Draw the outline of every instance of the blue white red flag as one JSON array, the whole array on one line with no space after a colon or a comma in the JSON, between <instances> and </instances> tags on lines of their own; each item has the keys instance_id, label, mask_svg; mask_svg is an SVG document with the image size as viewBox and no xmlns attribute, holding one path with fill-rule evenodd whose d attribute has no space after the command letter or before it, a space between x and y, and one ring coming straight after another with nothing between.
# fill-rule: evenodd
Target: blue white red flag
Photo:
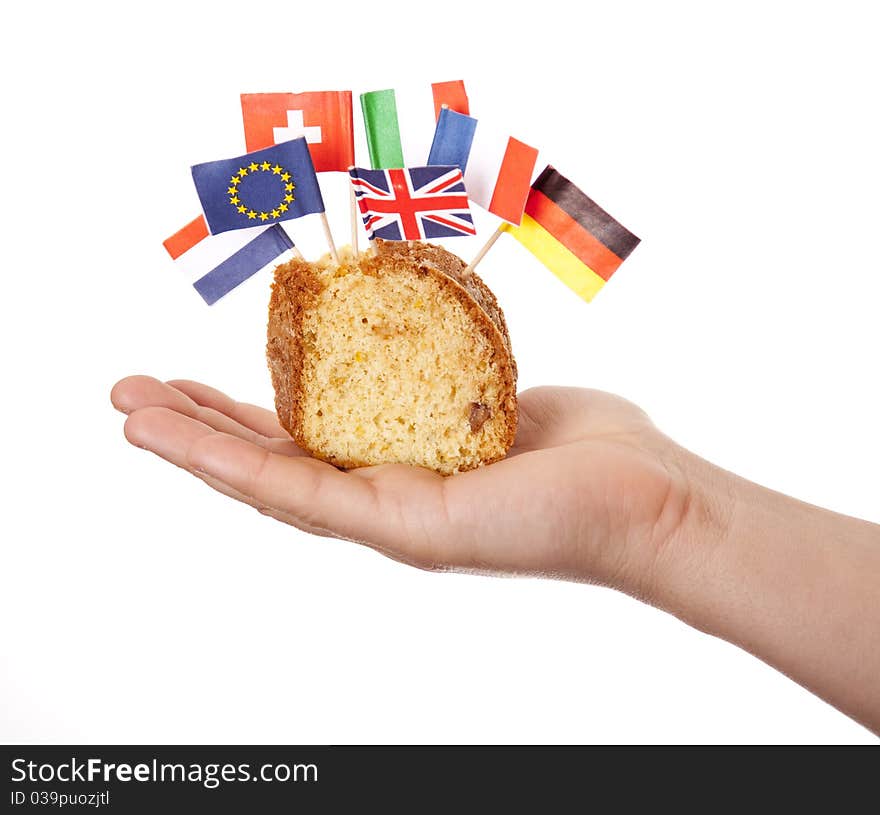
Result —
<instances>
[{"instance_id":1,"label":"blue white red flag","mask_svg":"<svg viewBox=\"0 0 880 815\"><path fill-rule=\"evenodd\" d=\"M236 252L194 283L194 287L208 305L212 305L218 300L288 250L294 248L294 243L279 224L275 224L259 234Z\"/></svg>"},{"instance_id":2,"label":"blue white red flag","mask_svg":"<svg viewBox=\"0 0 880 815\"><path fill-rule=\"evenodd\" d=\"M470 200L514 225L520 225L538 155L537 149L483 124L477 129L477 119L446 108L441 108L427 164L457 165L461 168Z\"/></svg>"},{"instance_id":3,"label":"blue white red flag","mask_svg":"<svg viewBox=\"0 0 880 815\"><path fill-rule=\"evenodd\" d=\"M388 240L423 240L476 234L469 207L461 169L453 166L424 166L398 169L372 170L354 167L349 172L362 218L370 238L380 238Z\"/></svg>"},{"instance_id":4,"label":"blue white red flag","mask_svg":"<svg viewBox=\"0 0 880 815\"><path fill-rule=\"evenodd\" d=\"M468 159L476 130L477 122L475 118L458 113L444 106L440 111L432 144L428 159L428 165L448 165L461 167L462 173L466 173Z\"/></svg>"}]
</instances>

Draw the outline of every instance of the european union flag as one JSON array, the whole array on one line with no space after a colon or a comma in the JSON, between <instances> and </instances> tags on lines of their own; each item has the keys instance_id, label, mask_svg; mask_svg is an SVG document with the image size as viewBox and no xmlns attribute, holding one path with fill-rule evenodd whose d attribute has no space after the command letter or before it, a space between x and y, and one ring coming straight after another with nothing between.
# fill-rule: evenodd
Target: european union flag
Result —
<instances>
[{"instance_id":1,"label":"european union flag","mask_svg":"<svg viewBox=\"0 0 880 815\"><path fill-rule=\"evenodd\" d=\"M199 164L192 167L192 175L211 234L262 224L266 225L326 211L305 136L230 159Z\"/></svg>"}]
</instances>

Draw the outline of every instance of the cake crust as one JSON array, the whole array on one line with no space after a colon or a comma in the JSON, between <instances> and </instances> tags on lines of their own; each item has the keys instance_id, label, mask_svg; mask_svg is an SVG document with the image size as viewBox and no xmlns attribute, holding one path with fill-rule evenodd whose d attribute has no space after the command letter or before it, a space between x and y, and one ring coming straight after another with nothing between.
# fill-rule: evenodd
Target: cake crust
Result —
<instances>
[{"instance_id":1,"label":"cake crust","mask_svg":"<svg viewBox=\"0 0 880 815\"><path fill-rule=\"evenodd\" d=\"M509 333L501 310L493 293L475 273L466 273L466 263L440 246L418 242L376 241L375 248L354 258L350 255L340 258L340 267L356 264L361 274L381 276L390 272L406 270L412 274L430 276L444 292L458 301L474 327L488 342L499 378L500 397L497 403L503 420L502 443L475 462L465 462L448 470L437 469L444 474L461 471L499 460L505 456L515 437L517 419L516 386L517 369L512 353ZM340 456L315 447L304 432L305 381L304 376L306 357L312 351L304 324L306 316L316 305L327 284L316 265L303 260L295 259L276 268L269 309L267 357L274 389L276 409L280 422L299 446L315 457L346 469L369 465L377 462L360 460L355 456ZM473 402L469 405L471 430L476 433L492 413L488 406Z\"/></svg>"}]
</instances>

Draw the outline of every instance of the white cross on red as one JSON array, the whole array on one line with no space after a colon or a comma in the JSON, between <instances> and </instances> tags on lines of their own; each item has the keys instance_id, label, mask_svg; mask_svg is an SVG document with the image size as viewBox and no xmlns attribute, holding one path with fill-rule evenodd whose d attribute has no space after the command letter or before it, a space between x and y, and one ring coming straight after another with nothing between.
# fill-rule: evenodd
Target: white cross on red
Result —
<instances>
[{"instance_id":1,"label":"white cross on red","mask_svg":"<svg viewBox=\"0 0 880 815\"><path fill-rule=\"evenodd\" d=\"M305 126L304 121L304 114L303 110L287 110L287 127L273 127L273 136L276 144L296 138L305 136L307 143L312 144L318 144L322 142L322 130L320 126Z\"/></svg>"}]
</instances>

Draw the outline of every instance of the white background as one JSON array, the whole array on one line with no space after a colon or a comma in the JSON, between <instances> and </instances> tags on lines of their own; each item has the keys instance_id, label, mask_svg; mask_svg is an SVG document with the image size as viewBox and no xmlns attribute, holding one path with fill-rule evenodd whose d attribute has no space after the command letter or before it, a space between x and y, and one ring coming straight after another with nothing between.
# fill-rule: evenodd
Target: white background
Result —
<instances>
[{"instance_id":1,"label":"white background","mask_svg":"<svg viewBox=\"0 0 880 815\"><path fill-rule=\"evenodd\" d=\"M238 93L343 88L359 91L465 78L475 116L511 128L644 240L591 306L579 300L510 238L501 239L480 268L507 313L523 388L539 384L583 385L619 392L644 407L663 430L697 453L753 480L838 511L880 521L877 357L880 286L876 31L869 3L570 3L305 3L47 4L13 7L4 26L2 162L3 528L0 607L0 740L35 742L872 742L870 733L745 653L610 590L571 584L421 573L351 544L307 536L215 494L197 480L123 441L122 418L108 404L110 386L129 372L202 379L242 399L271 406L272 393L263 355L269 269L209 309L189 285L207 266L207 256L171 262L160 242L199 212L188 165L244 152ZM326 178L326 199L340 244L348 226L345 187ZM324 251L316 224L291 227L307 257ZM485 215L480 238L447 243L467 258L495 226Z\"/></svg>"}]
</instances>

